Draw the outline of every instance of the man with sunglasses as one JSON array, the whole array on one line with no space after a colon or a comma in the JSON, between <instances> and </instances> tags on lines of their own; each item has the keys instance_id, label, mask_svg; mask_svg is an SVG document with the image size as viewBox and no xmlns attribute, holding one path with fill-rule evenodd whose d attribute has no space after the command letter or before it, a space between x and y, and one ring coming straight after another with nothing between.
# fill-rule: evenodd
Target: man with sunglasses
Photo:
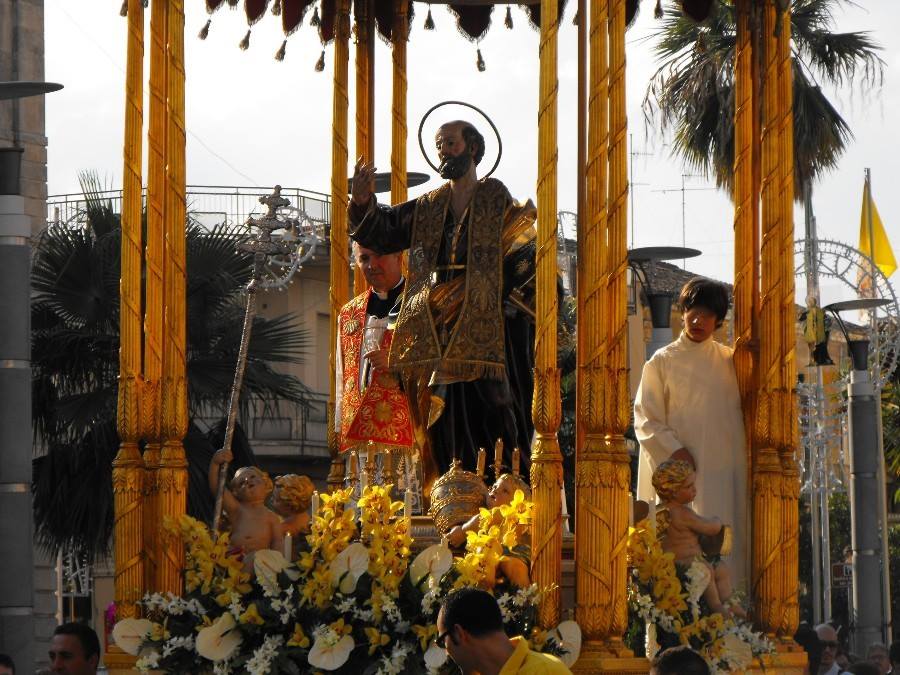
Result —
<instances>
[{"instance_id":1,"label":"man with sunglasses","mask_svg":"<svg viewBox=\"0 0 900 675\"><path fill-rule=\"evenodd\" d=\"M476 672L482 675L571 675L571 671L555 656L530 651L526 638L520 636L511 638L505 634L500 608L492 595L480 589L464 588L450 593L443 602L437 620L438 637L435 644L443 648L464 674Z\"/></svg>"},{"instance_id":2,"label":"man with sunglasses","mask_svg":"<svg viewBox=\"0 0 900 675\"><path fill-rule=\"evenodd\" d=\"M819 675L839 675L843 671L835 661L839 645L838 635L834 627L829 624L825 623L816 626L815 630L821 651L818 672Z\"/></svg>"}]
</instances>

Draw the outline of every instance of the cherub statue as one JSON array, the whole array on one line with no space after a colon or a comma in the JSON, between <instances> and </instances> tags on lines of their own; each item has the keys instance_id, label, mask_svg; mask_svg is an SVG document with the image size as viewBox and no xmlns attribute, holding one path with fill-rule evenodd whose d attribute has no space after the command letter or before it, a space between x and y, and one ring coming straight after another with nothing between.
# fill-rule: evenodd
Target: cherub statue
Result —
<instances>
[{"instance_id":1,"label":"cherub statue","mask_svg":"<svg viewBox=\"0 0 900 675\"><path fill-rule=\"evenodd\" d=\"M251 570L253 565L253 554L260 549L282 550L283 542L280 518L264 504L274 486L268 475L257 467L250 466L238 469L224 493L223 506L232 526L230 541L235 552L243 553L245 569ZM214 455L210 464L209 473L210 488L215 496L217 490L220 465L233 459L231 451L219 450Z\"/></svg>"},{"instance_id":2,"label":"cherub statue","mask_svg":"<svg viewBox=\"0 0 900 675\"><path fill-rule=\"evenodd\" d=\"M498 566L499 575L506 578L511 584L520 588L524 588L530 585L530 543L527 530L523 528L518 545L511 549L504 548L504 553ZM490 488L485 498L485 507L489 509L511 503L517 490L522 490L526 500L531 500L531 489L518 473L502 473ZM478 532L479 526L480 514L476 514L463 524L451 528L447 534L448 543L453 547L458 548L465 544L468 532Z\"/></svg>"},{"instance_id":3,"label":"cherub statue","mask_svg":"<svg viewBox=\"0 0 900 675\"><path fill-rule=\"evenodd\" d=\"M711 563L704 554L702 539L717 537L724 534L727 527L718 517L701 517L689 505L697 495L695 484L696 474L688 462L680 460L667 460L658 466L652 476L652 483L661 501L656 513L658 535L663 551L673 553L676 563L689 566L696 561L703 563L709 570L711 579L703 593L703 597L712 612L745 617L744 611L735 603L729 603L733 594L731 575L727 567L719 562Z\"/></svg>"},{"instance_id":4,"label":"cherub statue","mask_svg":"<svg viewBox=\"0 0 900 675\"><path fill-rule=\"evenodd\" d=\"M307 535L310 531L310 504L315 487L311 479L305 475L285 474L275 480L272 498L272 508L282 519L281 526L283 535L290 535L296 540L299 535Z\"/></svg>"}]
</instances>

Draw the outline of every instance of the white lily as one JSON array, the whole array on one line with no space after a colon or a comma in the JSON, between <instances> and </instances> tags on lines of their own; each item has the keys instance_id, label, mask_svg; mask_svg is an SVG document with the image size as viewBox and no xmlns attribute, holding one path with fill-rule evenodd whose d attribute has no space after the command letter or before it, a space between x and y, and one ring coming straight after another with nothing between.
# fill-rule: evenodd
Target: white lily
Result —
<instances>
[{"instance_id":1,"label":"white lily","mask_svg":"<svg viewBox=\"0 0 900 675\"><path fill-rule=\"evenodd\" d=\"M367 571L369 563L369 552L361 542L355 542L343 550L332 560L330 567L332 583L339 588L342 593L348 594L353 592L360 577Z\"/></svg>"},{"instance_id":2,"label":"white lily","mask_svg":"<svg viewBox=\"0 0 900 675\"><path fill-rule=\"evenodd\" d=\"M441 544L435 544L424 549L414 560L410 568L410 578L414 586L418 586L426 575L429 577L429 585L433 586L439 583L441 578L449 571L453 563L453 554L449 548Z\"/></svg>"},{"instance_id":3,"label":"white lily","mask_svg":"<svg viewBox=\"0 0 900 675\"><path fill-rule=\"evenodd\" d=\"M292 581L296 581L300 575L299 570L283 556L281 552L270 549L264 549L254 552L254 571L258 582L269 595L275 595L281 591L277 581L278 573L285 572Z\"/></svg>"},{"instance_id":4,"label":"white lily","mask_svg":"<svg viewBox=\"0 0 900 675\"><path fill-rule=\"evenodd\" d=\"M222 661L230 657L240 645L242 641L242 636L236 625L235 619L231 612L226 611L211 625L206 627L199 631L196 641L196 651L202 657L214 662Z\"/></svg>"},{"instance_id":5,"label":"white lily","mask_svg":"<svg viewBox=\"0 0 900 675\"><path fill-rule=\"evenodd\" d=\"M569 620L560 623L555 630L553 635L565 651L559 658L564 662L567 667L571 668L580 656L581 645L582 641L582 633L580 627L575 621Z\"/></svg>"},{"instance_id":6,"label":"white lily","mask_svg":"<svg viewBox=\"0 0 900 675\"><path fill-rule=\"evenodd\" d=\"M309 652L307 659L310 666L328 671L336 670L345 664L355 646L352 636L347 635L332 643L326 638L321 637L317 638Z\"/></svg>"},{"instance_id":7,"label":"white lily","mask_svg":"<svg viewBox=\"0 0 900 675\"><path fill-rule=\"evenodd\" d=\"M115 624L112 634L115 644L125 652L133 656L139 655L141 646L153 626L153 622L147 619L126 618L119 621Z\"/></svg>"}]
</instances>

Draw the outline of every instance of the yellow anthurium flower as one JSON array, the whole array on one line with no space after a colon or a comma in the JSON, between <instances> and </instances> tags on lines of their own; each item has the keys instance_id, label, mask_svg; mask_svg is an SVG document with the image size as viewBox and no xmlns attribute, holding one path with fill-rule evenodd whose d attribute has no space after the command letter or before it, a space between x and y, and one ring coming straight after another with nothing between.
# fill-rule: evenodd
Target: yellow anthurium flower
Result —
<instances>
[{"instance_id":1,"label":"yellow anthurium flower","mask_svg":"<svg viewBox=\"0 0 900 675\"><path fill-rule=\"evenodd\" d=\"M435 625L423 626L415 624L417 625L412 625L411 629L418 639L423 653L426 649L428 644L437 633L437 629Z\"/></svg>"}]
</instances>

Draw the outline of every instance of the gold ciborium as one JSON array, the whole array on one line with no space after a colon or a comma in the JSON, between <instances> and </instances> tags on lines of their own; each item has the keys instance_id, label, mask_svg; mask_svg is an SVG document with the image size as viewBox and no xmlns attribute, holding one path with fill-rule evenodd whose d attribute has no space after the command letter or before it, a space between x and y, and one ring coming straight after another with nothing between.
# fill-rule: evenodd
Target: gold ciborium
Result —
<instances>
[{"instance_id":1,"label":"gold ciborium","mask_svg":"<svg viewBox=\"0 0 900 675\"><path fill-rule=\"evenodd\" d=\"M451 463L450 469L433 483L431 490L431 503L429 512L439 533L443 536L452 528L465 522L479 511L484 505L488 489L480 474L463 469L460 461L456 459Z\"/></svg>"}]
</instances>

